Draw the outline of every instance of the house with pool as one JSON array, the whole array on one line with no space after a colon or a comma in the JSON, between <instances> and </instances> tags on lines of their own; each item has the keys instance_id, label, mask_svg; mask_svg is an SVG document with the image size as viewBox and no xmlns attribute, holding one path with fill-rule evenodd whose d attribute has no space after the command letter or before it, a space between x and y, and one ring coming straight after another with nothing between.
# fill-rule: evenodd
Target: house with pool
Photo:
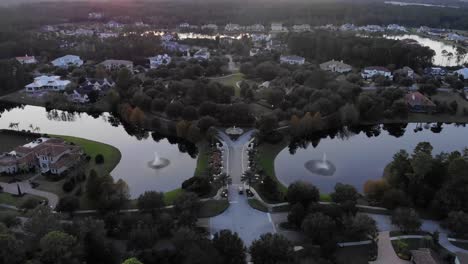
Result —
<instances>
[{"instance_id":1,"label":"house with pool","mask_svg":"<svg viewBox=\"0 0 468 264\"><path fill-rule=\"evenodd\" d=\"M41 137L27 144L17 147L13 150L11 152L0 154L0 173L5 174L13 174L37 169L42 173L49 173L59 175L70 169L75 165L80 162L83 153L82 149L78 146L70 144L58 138L49 138Z\"/></svg>"}]
</instances>

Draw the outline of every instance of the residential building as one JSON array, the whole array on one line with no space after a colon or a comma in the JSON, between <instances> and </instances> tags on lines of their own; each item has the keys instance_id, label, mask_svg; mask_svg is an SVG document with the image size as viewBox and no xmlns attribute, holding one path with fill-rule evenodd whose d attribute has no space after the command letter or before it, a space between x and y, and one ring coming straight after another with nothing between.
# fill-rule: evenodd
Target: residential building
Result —
<instances>
[{"instance_id":1,"label":"residential building","mask_svg":"<svg viewBox=\"0 0 468 264\"><path fill-rule=\"evenodd\" d=\"M166 50L174 52L181 52L185 53L190 51L190 46L184 44L180 44L176 42L172 41L165 41L161 43L163 44L162 45Z\"/></svg>"},{"instance_id":2,"label":"residential building","mask_svg":"<svg viewBox=\"0 0 468 264\"><path fill-rule=\"evenodd\" d=\"M357 27L353 24L348 23L346 24L342 24L344 25L340 26L339 30L342 31L353 31L357 29Z\"/></svg>"},{"instance_id":3,"label":"residential building","mask_svg":"<svg viewBox=\"0 0 468 264\"><path fill-rule=\"evenodd\" d=\"M425 75L436 76L445 76L447 74L447 70L443 68L439 67L429 67L424 69L424 73Z\"/></svg>"},{"instance_id":4,"label":"residential building","mask_svg":"<svg viewBox=\"0 0 468 264\"><path fill-rule=\"evenodd\" d=\"M115 83L106 79L99 80L95 79L88 79L77 88L71 94L67 94L69 100L73 102L80 103L88 103L93 97L98 97L102 95L111 89L115 84Z\"/></svg>"},{"instance_id":5,"label":"residential building","mask_svg":"<svg viewBox=\"0 0 468 264\"><path fill-rule=\"evenodd\" d=\"M387 30L392 31L394 31L407 32L407 31L406 27L398 25L399 24L391 24L387 25Z\"/></svg>"},{"instance_id":6,"label":"residential building","mask_svg":"<svg viewBox=\"0 0 468 264\"><path fill-rule=\"evenodd\" d=\"M352 66L344 63L343 61L338 61L332 60L330 61L325 62L321 64L320 63L320 68L325 71L329 71L333 72L344 73L350 72L352 70Z\"/></svg>"},{"instance_id":7,"label":"residential building","mask_svg":"<svg viewBox=\"0 0 468 264\"><path fill-rule=\"evenodd\" d=\"M271 37L269 36L271 35L263 34L253 34L250 36L253 42L256 42L269 41Z\"/></svg>"},{"instance_id":8,"label":"residential building","mask_svg":"<svg viewBox=\"0 0 468 264\"><path fill-rule=\"evenodd\" d=\"M381 75L388 78L392 78L393 77L391 71L384 67L378 66L370 66L372 67L368 67L364 68L361 74L361 75L364 79L368 79L378 75Z\"/></svg>"},{"instance_id":9,"label":"residential building","mask_svg":"<svg viewBox=\"0 0 468 264\"><path fill-rule=\"evenodd\" d=\"M63 68L67 68L72 66L79 67L82 65L83 65L83 61L79 56L73 55L66 55L62 57L56 59L51 62L53 66Z\"/></svg>"},{"instance_id":10,"label":"residential building","mask_svg":"<svg viewBox=\"0 0 468 264\"><path fill-rule=\"evenodd\" d=\"M419 92L410 92L412 93L408 93L405 97L405 100L411 112L419 112L421 113L432 112L436 110L436 105L428 98Z\"/></svg>"},{"instance_id":11,"label":"residential building","mask_svg":"<svg viewBox=\"0 0 468 264\"><path fill-rule=\"evenodd\" d=\"M230 32L234 31L238 31L241 30L241 26L238 24L234 24L230 23L225 26L225 31L230 31Z\"/></svg>"},{"instance_id":12,"label":"residential building","mask_svg":"<svg viewBox=\"0 0 468 264\"><path fill-rule=\"evenodd\" d=\"M386 30L382 27L378 25L367 25L365 26L360 27L357 29L364 31L372 33L378 32L382 32Z\"/></svg>"},{"instance_id":13,"label":"residential building","mask_svg":"<svg viewBox=\"0 0 468 264\"><path fill-rule=\"evenodd\" d=\"M162 65L167 65L171 63L171 57L166 54L162 55L159 55L152 57L149 58L150 66L151 69L153 69L157 68Z\"/></svg>"},{"instance_id":14,"label":"residential building","mask_svg":"<svg viewBox=\"0 0 468 264\"><path fill-rule=\"evenodd\" d=\"M460 69L454 72L455 73L459 75L459 76L463 76L464 80L468 80L468 68L466 67L461 69Z\"/></svg>"},{"instance_id":15,"label":"residential building","mask_svg":"<svg viewBox=\"0 0 468 264\"><path fill-rule=\"evenodd\" d=\"M311 31L311 28L309 24L303 24L299 25L293 25L293 31L296 32L304 32Z\"/></svg>"},{"instance_id":16,"label":"residential building","mask_svg":"<svg viewBox=\"0 0 468 264\"><path fill-rule=\"evenodd\" d=\"M455 33L449 33L448 35L447 33L446 40L458 42L465 42L463 41L468 40L468 37L467 37L460 35L459 35Z\"/></svg>"},{"instance_id":17,"label":"residential building","mask_svg":"<svg viewBox=\"0 0 468 264\"><path fill-rule=\"evenodd\" d=\"M193 56L193 58L200 60L208 60L210 57L210 52L209 52L205 49L201 49L197 51Z\"/></svg>"},{"instance_id":18,"label":"residential building","mask_svg":"<svg viewBox=\"0 0 468 264\"><path fill-rule=\"evenodd\" d=\"M59 175L70 169L75 165L80 162L83 153L82 149L78 146L67 143L61 139L55 138L49 138L41 137L27 144L18 147L8 153L0 154L0 173L13 174L23 171L27 171L35 168L40 169L41 173L49 173Z\"/></svg>"},{"instance_id":19,"label":"residential building","mask_svg":"<svg viewBox=\"0 0 468 264\"><path fill-rule=\"evenodd\" d=\"M100 39L113 38L118 37L119 34L118 33L110 32L102 32L97 34Z\"/></svg>"},{"instance_id":20,"label":"residential building","mask_svg":"<svg viewBox=\"0 0 468 264\"><path fill-rule=\"evenodd\" d=\"M64 91L67 86L71 83L69 80L62 80L61 81L60 76L47 76L43 75L35 78L33 83L26 85L25 88L26 92L47 91Z\"/></svg>"},{"instance_id":21,"label":"residential building","mask_svg":"<svg viewBox=\"0 0 468 264\"><path fill-rule=\"evenodd\" d=\"M205 24L207 25L202 25L201 28L203 30L217 31L218 30L218 26L214 24Z\"/></svg>"},{"instance_id":22,"label":"residential building","mask_svg":"<svg viewBox=\"0 0 468 264\"><path fill-rule=\"evenodd\" d=\"M249 54L250 56L254 56L258 54L260 51L260 50L256 48L252 48L251 50L250 48Z\"/></svg>"},{"instance_id":23,"label":"residential building","mask_svg":"<svg viewBox=\"0 0 468 264\"><path fill-rule=\"evenodd\" d=\"M104 25L109 28L111 28L118 29L123 28L124 25L118 22L114 21L110 21Z\"/></svg>"},{"instance_id":24,"label":"residential building","mask_svg":"<svg viewBox=\"0 0 468 264\"><path fill-rule=\"evenodd\" d=\"M294 65L301 65L305 63L305 58L299 56L293 55L284 55L280 56L280 63L284 63Z\"/></svg>"},{"instance_id":25,"label":"residential building","mask_svg":"<svg viewBox=\"0 0 468 264\"><path fill-rule=\"evenodd\" d=\"M286 32L288 31L284 26L283 28L283 24L278 22L275 22L271 23L271 31L276 32Z\"/></svg>"},{"instance_id":26,"label":"residential building","mask_svg":"<svg viewBox=\"0 0 468 264\"><path fill-rule=\"evenodd\" d=\"M190 28L190 24L188 23L182 23L177 26L181 29L186 29Z\"/></svg>"},{"instance_id":27,"label":"residential building","mask_svg":"<svg viewBox=\"0 0 468 264\"><path fill-rule=\"evenodd\" d=\"M169 33L166 33L161 36L161 40L164 42L165 41L171 41L175 39L175 36L173 34Z\"/></svg>"},{"instance_id":28,"label":"residential building","mask_svg":"<svg viewBox=\"0 0 468 264\"><path fill-rule=\"evenodd\" d=\"M255 25L247 26L246 29L247 31L254 32L261 32L265 31L265 27L261 24L253 24Z\"/></svg>"},{"instance_id":29,"label":"residential building","mask_svg":"<svg viewBox=\"0 0 468 264\"><path fill-rule=\"evenodd\" d=\"M101 19L105 16L102 13L98 12L92 12L88 14L88 19L99 20L97 19Z\"/></svg>"},{"instance_id":30,"label":"residential building","mask_svg":"<svg viewBox=\"0 0 468 264\"><path fill-rule=\"evenodd\" d=\"M36 58L34 57L36 56L30 56L26 55L21 57L16 57L16 59L19 63L24 64L36 64L37 62Z\"/></svg>"},{"instance_id":31,"label":"residential building","mask_svg":"<svg viewBox=\"0 0 468 264\"><path fill-rule=\"evenodd\" d=\"M132 61L124 60L117 60L109 59L111 60L106 60L100 63L99 65L101 65L107 69L108 70L117 70L125 67L131 71L133 71L133 63Z\"/></svg>"},{"instance_id":32,"label":"residential building","mask_svg":"<svg viewBox=\"0 0 468 264\"><path fill-rule=\"evenodd\" d=\"M407 66L404 66L403 68L399 70L400 73L412 79L415 77L415 73L413 69Z\"/></svg>"}]
</instances>

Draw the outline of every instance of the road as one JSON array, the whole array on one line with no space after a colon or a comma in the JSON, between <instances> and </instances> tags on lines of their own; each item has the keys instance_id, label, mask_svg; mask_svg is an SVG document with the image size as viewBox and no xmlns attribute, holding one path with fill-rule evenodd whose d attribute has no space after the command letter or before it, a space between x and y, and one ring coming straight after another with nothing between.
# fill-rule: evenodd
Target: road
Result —
<instances>
[{"instance_id":1,"label":"road","mask_svg":"<svg viewBox=\"0 0 468 264\"><path fill-rule=\"evenodd\" d=\"M226 153L225 158L226 163L224 167L232 179L232 183L229 187L229 195L228 197L230 204L229 208L224 212L216 217L210 218L210 232L213 234L223 229L228 229L237 233L248 247L251 243L261 235L265 233L272 233L276 232L275 226L271 218L270 214L259 211L254 209L249 205L245 194L241 195L238 192L238 187L242 185L241 178L242 174L247 168L247 162L248 158L246 154L246 150L254 132L255 131L251 130L242 135L236 140L232 140L223 132L219 131L219 137L223 144Z\"/></svg>"}]
</instances>

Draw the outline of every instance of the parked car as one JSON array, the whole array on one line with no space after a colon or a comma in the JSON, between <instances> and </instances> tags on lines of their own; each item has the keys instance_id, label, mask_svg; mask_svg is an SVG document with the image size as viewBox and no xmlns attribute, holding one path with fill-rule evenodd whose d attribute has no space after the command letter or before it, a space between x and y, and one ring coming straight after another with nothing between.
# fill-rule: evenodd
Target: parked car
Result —
<instances>
[{"instance_id":1,"label":"parked car","mask_svg":"<svg viewBox=\"0 0 468 264\"><path fill-rule=\"evenodd\" d=\"M246 195L249 197L253 197L254 196L253 192L249 189L246 189Z\"/></svg>"},{"instance_id":2,"label":"parked car","mask_svg":"<svg viewBox=\"0 0 468 264\"><path fill-rule=\"evenodd\" d=\"M228 197L228 190L226 189L224 189L221 194L221 197L226 198Z\"/></svg>"},{"instance_id":3,"label":"parked car","mask_svg":"<svg viewBox=\"0 0 468 264\"><path fill-rule=\"evenodd\" d=\"M243 195L242 194L244 193L244 189L243 186L239 186L238 189L239 194Z\"/></svg>"}]
</instances>

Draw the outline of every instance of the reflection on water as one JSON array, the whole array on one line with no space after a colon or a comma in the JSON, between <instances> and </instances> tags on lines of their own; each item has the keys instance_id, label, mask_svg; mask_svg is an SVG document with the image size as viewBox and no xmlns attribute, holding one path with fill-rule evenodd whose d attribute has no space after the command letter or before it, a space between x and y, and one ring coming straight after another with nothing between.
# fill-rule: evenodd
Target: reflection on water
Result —
<instances>
[{"instance_id":1,"label":"reflection on water","mask_svg":"<svg viewBox=\"0 0 468 264\"><path fill-rule=\"evenodd\" d=\"M122 154L122 158L119 164L112 172L112 176L116 179L122 178L129 184L132 199L136 197L147 190L169 191L180 187L183 181L193 176L196 162L197 149L192 143L184 142L177 138L168 138L156 133L149 134L145 131L136 131L129 127L122 126L118 120L108 113L95 117L89 115L85 113L70 113L65 111L53 110L47 112L44 107L26 106L22 108L16 107L2 113L0 117L0 129L8 129L10 122L19 123L19 129L29 130L31 126L40 128L41 133L67 135L85 138L109 144L118 148ZM148 166L148 160L153 160L155 150L171 162L168 166L157 172Z\"/></svg>"},{"instance_id":2,"label":"reflection on water","mask_svg":"<svg viewBox=\"0 0 468 264\"><path fill-rule=\"evenodd\" d=\"M365 128L354 128L321 135L305 140L294 141L290 145L280 152L275 161L275 169L277 177L283 184L288 185L297 180L307 181L315 185L323 192L327 193L333 191L334 185L338 182L351 184L361 191L365 180L381 178L385 166L391 161L394 154L402 148L411 153L418 143L424 141L430 142L434 146L433 154L443 151L448 152L462 149L468 146L468 128L464 126L435 124L427 125L405 124L401 125L373 126ZM333 177L324 177L310 173L304 166L309 160L322 160L323 153L327 153L327 159L333 162L336 168Z\"/></svg>"},{"instance_id":3,"label":"reflection on water","mask_svg":"<svg viewBox=\"0 0 468 264\"><path fill-rule=\"evenodd\" d=\"M468 56L464 50L454 45L450 45L441 41L440 41L411 34L404 35L384 35L385 38L392 39L400 40L405 39L411 39L416 41L420 44L428 47L435 51L435 55L433 59L433 64L439 66L458 66L468 62Z\"/></svg>"}]
</instances>

